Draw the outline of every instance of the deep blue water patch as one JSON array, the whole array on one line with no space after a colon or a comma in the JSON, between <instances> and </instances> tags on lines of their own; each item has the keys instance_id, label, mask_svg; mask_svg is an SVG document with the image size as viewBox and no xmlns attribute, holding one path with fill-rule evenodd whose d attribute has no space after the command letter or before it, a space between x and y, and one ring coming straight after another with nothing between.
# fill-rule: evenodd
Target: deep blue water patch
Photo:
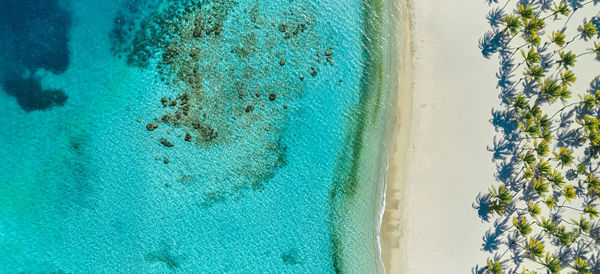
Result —
<instances>
[{"instance_id":1,"label":"deep blue water patch","mask_svg":"<svg viewBox=\"0 0 600 274\"><path fill-rule=\"evenodd\" d=\"M0 29L3 34L0 38L0 56L3 61L1 65L3 71L0 75L0 81L7 94L16 97L21 108L27 111L47 109L56 106L63 105L68 97L62 90L43 90L38 78L32 77L22 77L23 74L33 74L39 69L44 69L56 74L61 74L68 68L70 55L68 44L69 36L69 31L71 27L71 16L57 0L2 0L0 4Z\"/></svg>"},{"instance_id":2,"label":"deep blue water patch","mask_svg":"<svg viewBox=\"0 0 600 274\"><path fill-rule=\"evenodd\" d=\"M56 89L51 89L43 90L39 79L33 76L26 77L16 76L14 77L7 77L2 80L2 87L8 95L15 97L20 107L24 110L28 112L36 110L43 110L51 108L55 106L63 106L68 97L62 90Z\"/></svg>"}]
</instances>

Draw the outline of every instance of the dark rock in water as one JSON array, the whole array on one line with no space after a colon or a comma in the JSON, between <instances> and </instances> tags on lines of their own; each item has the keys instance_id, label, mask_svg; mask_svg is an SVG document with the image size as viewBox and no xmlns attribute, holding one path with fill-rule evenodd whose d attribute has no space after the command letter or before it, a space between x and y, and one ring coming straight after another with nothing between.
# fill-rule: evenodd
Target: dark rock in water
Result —
<instances>
[{"instance_id":1,"label":"dark rock in water","mask_svg":"<svg viewBox=\"0 0 600 274\"><path fill-rule=\"evenodd\" d=\"M146 126L146 127L148 131L152 131L158 127L158 124L156 123L148 123Z\"/></svg>"},{"instance_id":2,"label":"dark rock in water","mask_svg":"<svg viewBox=\"0 0 600 274\"><path fill-rule=\"evenodd\" d=\"M211 141L216 138L217 138L218 134L218 132L208 125L204 125L200 124L200 133L203 141Z\"/></svg>"},{"instance_id":3,"label":"dark rock in water","mask_svg":"<svg viewBox=\"0 0 600 274\"><path fill-rule=\"evenodd\" d=\"M325 55L327 56L331 56L332 55L332 51L330 47L329 49L326 50Z\"/></svg>"},{"instance_id":4,"label":"dark rock in water","mask_svg":"<svg viewBox=\"0 0 600 274\"><path fill-rule=\"evenodd\" d=\"M284 35L285 40L286 39L289 39L291 37L290 33L286 32Z\"/></svg>"},{"instance_id":5,"label":"dark rock in water","mask_svg":"<svg viewBox=\"0 0 600 274\"><path fill-rule=\"evenodd\" d=\"M283 107L284 109L288 109L288 105L286 104L284 104Z\"/></svg>"},{"instance_id":6,"label":"dark rock in water","mask_svg":"<svg viewBox=\"0 0 600 274\"><path fill-rule=\"evenodd\" d=\"M202 31L197 27L196 26L193 32L193 36L196 37L200 37L202 33Z\"/></svg>"},{"instance_id":7,"label":"dark rock in water","mask_svg":"<svg viewBox=\"0 0 600 274\"><path fill-rule=\"evenodd\" d=\"M272 101L276 100L276 94L275 93L271 93L269 96L269 100Z\"/></svg>"},{"instance_id":8,"label":"dark rock in water","mask_svg":"<svg viewBox=\"0 0 600 274\"><path fill-rule=\"evenodd\" d=\"M168 164L169 162L169 158L167 157L165 157L163 162L165 163L163 164Z\"/></svg>"},{"instance_id":9,"label":"dark rock in water","mask_svg":"<svg viewBox=\"0 0 600 274\"><path fill-rule=\"evenodd\" d=\"M7 94L16 98L20 107L27 112L38 110L45 110L57 106L63 106L69 97L61 90L57 89L51 89L43 90L39 79L32 76L25 78L18 76L13 76L16 78L9 78L3 81L2 86Z\"/></svg>"},{"instance_id":10,"label":"dark rock in water","mask_svg":"<svg viewBox=\"0 0 600 274\"><path fill-rule=\"evenodd\" d=\"M315 77L317 75L317 71L314 66L312 67L311 68L312 72L311 70L311 76Z\"/></svg>"},{"instance_id":11,"label":"dark rock in water","mask_svg":"<svg viewBox=\"0 0 600 274\"><path fill-rule=\"evenodd\" d=\"M285 32L287 28L288 27L284 24L280 24L278 27L279 31L281 32Z\"/></svg>"},{"instance_id":12,"label":"dark rock in water","mask_svg":"<svg viewBox=\"0 0 600 274\"><path fill-rule=\"evenodd\" d=\"M254 106L252 105L248 105L245 110L246 113L252 112L254 110Z\"/></svg>"},{"instance_id":13,"label":"dark rock in water","mask_svg":"<svg viewBox=\"0 0 600 274\"><path fill-rule=\"evenodd\" d=\"M170 106L176 106L177 104L177 102L178 101L174 100L170 102L169 105Z\"/></svg>"},{"instance_id":14,"label":"dark rock in water","mask_svg":"<svg viewBox=\"0 0 600 274\"><path fill-rule=\"evenodd\" d=\"M191 142L192 137L190 133L186 133L185 140L185 141L190 142Z\"/></svg>"},{"instance_id":15,"label":"dark rock in water","mask_svg":"<svg viewBox=\"0 0 600 274\"><path fill-rule=\"evenodd\" d=\"M173 143L172 143L167 140L163 138L162 138L159 140L161 144L167 147L172 147L174 146Z\"/></svg>"},{"instance_id":16,"label":"dark rock in water","mask_svg":"<svg viewBox=\"0 0 600 274\"><path fill-rule=\"evenodd\" d=\"M281 57L279 64L281 65L279 66L284 66L286 62L286 59L282 58Z\"/></svg>"},{"instance_id":17,"label":"dark rock in water","mask_svg":"<svg viewBox=\"0 0 600 274\"><path fill-rule=\"evenodd\" d=\"M200 129L201 126L199 121L193 121L192 124L195 130L196 129Z\"/></svg>"},{"instance_id":18,"label":"dark rock in water","mask_svg":"<svg viewBox=\"0 0 600 274\"><path fill-rule=\"evenodd\" d=\"M282 260L287 264L291 265L295 265L301 263L301 260L297 257L299 257L298 253L296 249L293 248L289 250L289 251L282 254Z\"/></svg>"},{"instance_id":19,"label":"dark rock in water","mask_svg":"<svg viewBox=\"0 0 600 274\"><path fill-rule=\"evenodd\" d=\"M167 106L168 100L164 97L161 98L161 102L164 108L165 107Z\"/></svg>"}]
</instances>

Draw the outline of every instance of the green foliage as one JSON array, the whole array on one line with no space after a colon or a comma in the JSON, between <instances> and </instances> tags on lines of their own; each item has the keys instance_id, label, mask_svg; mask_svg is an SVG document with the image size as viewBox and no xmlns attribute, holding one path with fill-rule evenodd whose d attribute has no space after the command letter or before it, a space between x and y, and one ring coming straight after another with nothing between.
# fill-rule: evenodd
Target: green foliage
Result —
<instances>
[{"instance_id":1,"label":"green foliage","mask_svg":"<svg viewBox=\"0 0 600 274\"><path fill-rule=\"evenodd\" d=\"M597 30L595 25L591 22L587 22L578 28L578 30L580 33L582 38L587 40L593 37L593 35L597 34Z\"/></svg>"},{"instance_id":2,"label":"green foliage","mask_svg":"<svg viewBox=\"0 0 600 274\"><path fill-rule=\"evenodd\" d=\"M530 166L531 166L535 163L536 159L536 157L533 152L534 151L527 151L526 154L522 155L521 154L521 159Z\"/></svg>"},{"instance_id":3,"label":"green foliage","mask_svg":"<svg viewBox=\"0 0 600 274\"><path fill-rule=\"evenodd\" d=\"M511 193L507 190L505 185L499 185L497 189L492 188L489 193L490 197L490 210L500 215L502 215L504 211L506 206L511 202L513 197Z\"/></svg>"},{"instance_id":4,"label":"green foliage","mask_svg":"<svg viewBox=\"0 0 600 274\"><path fill-rule=\"evenodd\" d=\"M586 180L585 180L583 184L587 186L588 196L595 200L598 196L600 193L600 180L598 180L594 174L590 174Z\"/></svg>"},{"instance_id":5,"label":"green foliage","mask_svg":"<svg viewBox=\"0 0 600 274\"><path fill-rule=\"evenodd\" d=\"M551 209L556 206L556 200L554 198L550 197L549 197L543 202L549 207L547 208Z\"/></svg>"},{"instance_id":6,"label":"green foliage","mask_svg":"<svg viewBox=\"0 0 600 274\"><path fill-rule=\"evenodd\" d=\"M529 76L533 78L537 81L538 81L543 77L545 76L545 72L543 68L541 66L537 65L531 65L533 66L529 66L525 73L525 75Z\"/></svg>"},{"instance_id":7,"label":"green foliage","mask_svg":"<svg viewBox=\"0 0 600 274\"><path fill-rule=\"evenodd\" d=\"M525 247L525 250L527 250L530 258L535 260L540 258L543 256L544 250L544 244L542 243L537 239L536 238L530 237L528 242Z\"/></svg>"},{"instance_id":8,"label":"green foliage","mask_svg":"<svg viewBox=\"0 0 600 274\"><path fill-rule=\"evenodd\" d=\"M568 150L567 148L561 147L560 147L558 153L554 152L553 153L555 156L555 160L558 161L560 166L563 167L567 167L572 165L574 161L573 151Z\"/></svg>"},{"instance_id":9,"label":"green foliage","mask_svg":"<svg viewBox=\"0 0 600 274\"><path fill-rule=\"evenodd\" d=\"M579 227L580 230L584 232L589 232L591 228L591 224L585 217L581 216L579 221L573 220L572 218L572 222Z\"/></svg>"},{"instance_id":10,"label":"green foliage","mask_svg":"<svg viewBox=\"0 0 600 274\"><path fill-rule=\"evenodd\" d=\"M590 218L591 219L592 219L599 216L599 213L595 206L588 205L584 207L584 213L589 214Z\"/></svg>"},{"instance_id":11,"label":"green foliage","mask_svg":"<svg viewBox=\"0 0 600 274\"><path fill-rule=\"evenodd\" d=\"M600 59L600 43L595 41L594 44L594 48L589 49L592 50L593 53L596 54L596 58L599 59Z\"/></svg>"},{"instance_id":12,"label":"green foliage","mask_svg":"<svg viewBox=\"0 0 600 274\"><path fill-rule=\"evenodd\" d=\"M566 70L560 73L560 74L562 82L562 86L564 87L567 86L571 86L576 80L577 79L572 71L568 70Z\"/></svg>"},{"instance_id":13,"label":"green foliage","mask_svg":"<svg viewBox=\"0 0 600 274\"><path fill-rule=\"evenodd\" d=\"M519 5L517 9L518 12L522 19L533 19L534 17L534 12L531 6L529 5L525 6L523 5Z\"/></svg>"},{"instance_id":14,"label":"green foliage","mask_svg":"<svg viewBox=\"0 0 600 274\"><path fill-rule=\"evenodd\" d=\"M523 27L524 37L527 37L533 35L537 35L538 32L544 28L545 24L543 19L533 17L529 19L525 18L522 18L523 22Z\"/></svg>"},{"instance_id":15,"label":"green foliage","mask_svg":"<svg viewBox=\"0 0 600 274\"><path fill-rule=\"evenodd\" d=\"M512 35L519 33L519 30L523 25L520 20L518 16L512 15L507 15L502 18L502 20L506 27L505 31L509 31Z\"/></svg>"},{"instance_id":16,"label":"green foliage","mask_svg":"<svg viewBox=\"0 0 600 274\"><path fill-rule=\"evenodd\" d=\"M543 182L541 178L535 178L537 179L533 179L532 182L531 186L533 191L539 195L542 196L549 191L548 187L548 183Z\"/></svg>"},{"instance_id":17,"label":"green foliage","mask_svg":"<svg viewBox=\"0 0 600 274\"><path fill-rule=\"evenodd\" d=\"M549 272L554 273L559 273L562 269L561 265L558 259L551 256L550 253L546 253L545 261L543 264L547 269Z\"/></svg>"},{"instance_id":18,"label":"green foliage","mask_svg":"<svg viewBox=\"0 0 600 274\"><path fill-rule=\"evenodd\" d=\"M557 32L553 32L551 38L550 37L551 42L555 43L557 46L561 47L565 45L565 34L559 31L555 31Z\"/></svg>"},{"instance_id":19,"label":"green foliage","mask_svg":"<svg viewBox=\"0 0 600 274\"><path fill-rule=\"evenodd\" d=\"M576 195L574 187L570 185L566 185L564 189L564 195L567 201L571 202L571 199L575 198Z\"/></svg>"},{"instance_id":20,"label":"green foliage","mask_svg":"<svg viewBox=\"0 0 600 274\"><path fill-rule=\"evenodd\" d=\"M562 51L559 51L559 53L560 59L558 63L566 69L567 69L574 66L577 56L571 51L566 52Z\"/></svg>"},{"instance_id":21,"label":"green foliage","mask_svg":"<svg viewBox=\"0 0 600 274\"><path fill-rule=\"evenodd\" d=\"M538 145L536 140L535 143L535 150L537 154L540 157L546 157L549 151L549 147L547 142L542 142L539 144ZM540 124L541 126L541 123Z\"/></svg>"},{"instance_id":22,"label":"green foliage","mask_svg":"<svg viewBox=\"0 0 600 274\"><path fill-rule=\"evenodd\" d=\"M540 87L540 93L543 97L544 95L548 101L552 103L562 96L563 92L563 86L561 86L558 82L558 81L547 78L546 77Z\"/></svg>"},{"instance_id":23,"label":"green foliage","mask_svg":"<svg viewBox=\"0 0 600 274\"><path fill-rule=\"evenodd\" d=\"M493 262L488 259L487 264L488 268L486 272L486 273L497 274L501 274L503 273L503 269L501 264L499 263L501 262L495 261Z\"/></svg>"},{"instance_id":24,"label":"green foliage","mask_svg":"<svg viewBox=\"0 0 600 274\"><path fill-rule=\"evenodd\" d=\"M528 101L525 96L521 95L523 94L518 94L515 98L514 103L513 101L513 106L517 112L521 112L527 108L529 107Z\"/></svg>"},{"instance_id":25,"label":"green foliage","mask_svg":"<svg viewBox=\"0 0 600 274\"><path fill-rule=\"evenodd\" d=\"M578 236L579 235L575 231L571 232L566 231L566 227L564 226L560 226L555 232L555 234L558 238L561 245L566 246L570 245Z\"/></svg>"},{"instance_id":26,"label":"green foliage","mask_svg":"<svg viewBox=\"0 0 600 274\"><path fill-rule=\"evenodd\" d=\"M525 236L527 236L532 230L531 226L524 217L519 218L513 217L513 224L515 228L516 228L520 235Z\"/></svg>"},{"instance_id":27,"label":"green foliage","mask_svg":"<svg viewBox=\"0 0 600 274\"><path fill-rule=\"evenodd\" d=\"M573 268L580 274L590 274L593 272L591 272L589 263L585 260L579 257L575 259Z\"/></svg>"},{"instance_id":28,"label":"green foliage","mask_svg":"<svg viewBox=\"0 0 600 274\"><path fill-rule=\"evenodd\" d=\"M538 1L517 1L515 8L503 14L501 25L492 24L493 32L501 36L498 49L501 67L498 87L507 101L505 112L514 122L515 132L499 132L509 143L506 147L514 147L513 153L503 158L502 163L511 163L510 174L497 178L505 183L490 189L487 200L489 212L496 223L512 221L512 228L497 237L504 237L498 243L506 249L499 248L493 261L488 260L488 273L499 273L503 270L492 271L494 264L509 256L520 257L528 267L535 265L535 270L551 273L567 272L590 273L591 267L586 254L595 254L600 243L600 236L597 232L597 219L600 215L597 204L600 199L600 182L594 173L600 166L600 90L589 91L582 87L581 78L588 77L581 71L600 71L597 67L580 68L581 64L589 65L587 58L600 62L600 36L595 24L575 15L583 10L596 13L599 1L581 1L580 7L573 9L574 2L554 0L552 9ZM558 250L584 255L570 257L556 256ZM506 260L503 267L514 273L517 267L509 268L510 260ZM592 87L597 86L597 82L592 82ZM524 269L527 274L534 272ZM598 81L599 76L591 81Z\"/></svg>"},{"instance_id":29,"label":"green foliage","mask_svg":"<svg viewBox=\"0 0 600 274\"><path fill-rule=\"evenodd\" d=\"M558 16L559 14L564 16L568 16L570 13L570 9L568 5L565 1L560 1L559 4L556 4L556 2L552 3L554 4L554 8L551 9L552 13L552 15ZM555 17L555 21L557 18L558 17Z\"/></svg>"},{"instance_id":30,"label":"green foliage","mask_svg":"<svg viewBox=\"0 0 600 274\"><path fill-rule=\"evenodd\" d=\"M548 182L549 180L552 184L552 187L556 189L561 189L562 187L565 183L565 177L558 171L554 170L548 177Z\"/></svg>"},{"instance_id":31,"label":"green foliage","mask_svg":"<svg viewBox=\"0 0 600 274\"><path fill-rule=\"evenodd\" d=\"M528 211L530 214L530 215L534 217L540 214L541 212L541 210L538 204L530 201L528 203Z\"/></svg>"},{"instance_id":32,"label":"green foliage","mask_svg":"<svg viewBox=\"0 0 600 274\"><path fill-rule=\"evenodd\" d=\"M542 221L540 225L546 233L550 234L554 234L555 233L557 229L555 224L553 223L551 219L547 219L544 217L542 217Z\"/></svg>"}]
</instances>

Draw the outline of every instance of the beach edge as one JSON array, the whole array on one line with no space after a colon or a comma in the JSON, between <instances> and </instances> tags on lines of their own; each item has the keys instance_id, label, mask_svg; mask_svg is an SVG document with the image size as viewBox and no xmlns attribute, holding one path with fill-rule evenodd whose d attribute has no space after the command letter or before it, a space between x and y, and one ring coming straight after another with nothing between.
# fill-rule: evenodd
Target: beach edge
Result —
<instances>
[{"instance_id":1,"label":"beach edge","mask_svg":"<svg viewBox=\"0 0 600 274\"><path fill-rule=\"evenodd\" d=\"M389 114L396 118L390 125L393 129L387 138L389 151L384 184L384 201L381 211L381 221L379 229L379 236L380 254L384 271L388 273L405 273L404 267L405 255L401 243L404 233L404 225L405 191L408 175L409 148L411 143L412 131L413 102L414 72L413 10L411 0L393 0L394 8L392 26L390 53L392 60L392 74L391 91L394 104Z\"/></svg>"}]
</instances>

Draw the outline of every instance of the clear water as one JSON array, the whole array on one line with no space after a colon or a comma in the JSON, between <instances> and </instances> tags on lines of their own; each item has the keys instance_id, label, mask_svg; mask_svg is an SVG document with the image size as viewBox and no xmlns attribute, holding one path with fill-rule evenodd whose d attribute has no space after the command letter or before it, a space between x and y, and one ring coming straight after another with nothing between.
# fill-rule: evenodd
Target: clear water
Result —
<instances>
[{"instance_id":1,"label":"clear water","mask_svg":"<svg viewBox=\"0 0 600 274\"><path fill-rule=\"evenodd\" d=\"M130 58L133 38L144 21L157 22L153 12L172 18L165 9L193 1L90 0L64 1L3 0L0 6L0 30L7 35L1 39L0 114L0 272L146 273L159 272L275 272L322 273L334 271L329 219L330 192L346 133L354 118L350 116L359 98L359 82L363 69L361 35L362 14L360 1L259 0L214 1L230 7L219 35L202 33L201 38L192 37L193 25L176 22L182 29L175 63L156 66L165 58L159 42L139 46L151 53L146 60ZM187 91L195 98L188 122L162 122L162 115L175 115L177 107L163 107L161 97L175 99ZM220 134L212 140L191 123L195 118ZM196 84L181 75L183 65L188 72L201 63ZM292 33L298 22L308 22L305 32ZM197 60L187 56L193 47L198 47ZM174 15L189 16L195 13L182 9ZM173 39L173 30L156 39ZM145 125L157 122L158 128L150 132ZM170 141L173 147L161 145L160 138ZM280 32L281 21L292 27ZM275 101L268 98L269 93L277 93ZM201 1L209 8L213 1ZM186 132L194 138L187 143ZM331 62L326 60L331 46ZM256 44L245 45L248 38Z\"/></svg>"}]
</instances>

